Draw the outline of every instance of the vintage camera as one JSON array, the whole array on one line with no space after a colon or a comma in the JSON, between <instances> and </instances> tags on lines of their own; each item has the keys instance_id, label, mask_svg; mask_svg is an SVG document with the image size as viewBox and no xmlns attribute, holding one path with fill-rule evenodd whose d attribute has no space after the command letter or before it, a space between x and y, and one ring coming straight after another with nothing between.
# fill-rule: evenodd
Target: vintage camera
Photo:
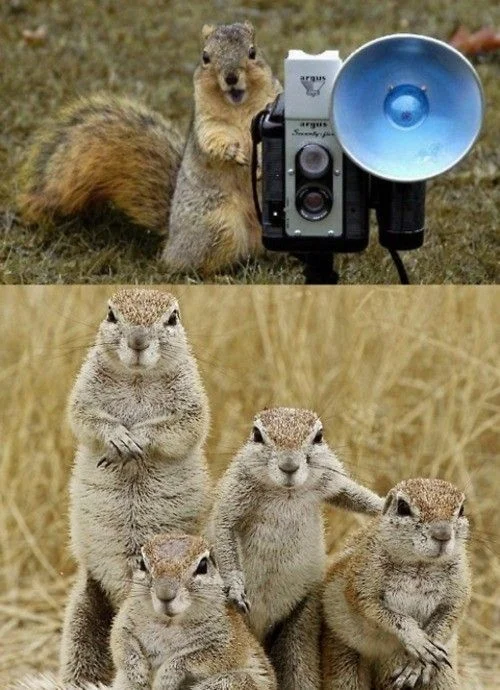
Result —
<instances>
[{"instance_id":1,"label":"vintage camera","mask_svg":"<svg viewBox=\"0 0 500 690\"><path fill-rule=\"evenodd\" d=\"M425 180L445 172L465 156L479 135L484 111L482 88L476 72L467 60L454 49L436 39L408 34L398 34L381 38L364 45L343 62L337 51L328 50L316 56L292 49L284 63L284 93L255 118L252 127L254 147L262 141L262 175L261 216L264 244L268 249L293 252L355 252L363 250L368 245L370 209L375 208L381 244L391 250L416 248L423 244L425 211Z\"/></svg>"}]
</instances>

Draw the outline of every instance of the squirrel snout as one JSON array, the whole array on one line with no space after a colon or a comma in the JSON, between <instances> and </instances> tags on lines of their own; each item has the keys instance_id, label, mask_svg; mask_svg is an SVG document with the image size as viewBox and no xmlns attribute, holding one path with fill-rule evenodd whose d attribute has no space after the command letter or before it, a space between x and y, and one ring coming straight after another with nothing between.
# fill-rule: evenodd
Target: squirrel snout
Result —
<instances>
[{"instance_id":1,"label":"squirrel snout","mask_svg":"<svg viewBox=\"0 0 500 690\"><path fill-rule=\"evenodd\" d=\"M278 464L280 469L280 470L290 475L295 473L299 468L299 462L294 459L288 459Z\"/></svg>"},{"instance_id":2,"label":"squirrel snout","mask_svg":"<svg viewBox=\"0 0 500 690\"><path fill-rule=\"evenodd\" d=\"M162 577L159 581L155 583L152 592L153 609L161 615L166 615L170 617L182 614L191 604L189 595L182 586L179 580L168 577L164 578Z\"/></svg>"},{"instance_id":3,"label":"squirrel snout","mask_svg":"<svg viewBox=\"0 0 500 690\"><path fill-rule=\"evenodd\" d=\"M163 581L156 584L154 589L157 599L163 603L167 604L173 601L176 597L178 593L178 584L174 582L167 581Z\"/></svg>"},{"instance_id":4,"label":"squirrel snout","mask_svg":"<svg viewBox=\"0 0 500 690\"><path fill-rule=\"evenodd\" d=\"M140 330L136 330L129 334L127 338L127 343L128 347L132 349L137 351L141 351L146 350L149 346L149 339L147 335L144 331Z\"/></svg>"},{"instance_id":5,"label":"squirrel snout","mask_svg":"<svg viewBox=\"0 0 500 690\"><path fill-rule=\"evenodd\" d=\"M438 522L431 525L430 533L433 538L439 541L444 542L449 541L452 536L452 532L451 525L446 522Z\"/></svg>"},{"instance_id":6,"label":"squirrel snout","mask_svg":"<svg viewBox=\"0 0 500 690\"><path fill-rule=\"evenodd\" d=\"M225 80L228 86L233 86L237 84L239 79L237 74L233 72L229 72L225 77Z\"/></svg>"}]
</instances>

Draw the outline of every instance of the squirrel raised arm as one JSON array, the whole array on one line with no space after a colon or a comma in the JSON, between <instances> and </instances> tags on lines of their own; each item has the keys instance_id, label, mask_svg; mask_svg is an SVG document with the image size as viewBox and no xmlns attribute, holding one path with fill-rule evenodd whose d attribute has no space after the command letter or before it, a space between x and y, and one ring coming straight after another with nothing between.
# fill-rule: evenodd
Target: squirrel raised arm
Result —
<instances>
[{"instance_id":1,"label":"squirrel raised arm","mask_svg":"<svg viewBox=\"0 0 500 690\"><path fill-rule=\"evenodd\" d=\"M326 499L337 500L344 506L362 512L373 512L382 506L382 500L347 477L344 469L324 439L321 420L315 412L302 409L278 407L261 411L254 419L249 436L230 464L219 484L210 522L210 535L230 599L247 614L250 627L265 645L277 670L279 686L287 690L317 690L320 682L319 655L320 624L318 587L322 581L326 562L322 505Z\"/></svg>"}]
</instances>

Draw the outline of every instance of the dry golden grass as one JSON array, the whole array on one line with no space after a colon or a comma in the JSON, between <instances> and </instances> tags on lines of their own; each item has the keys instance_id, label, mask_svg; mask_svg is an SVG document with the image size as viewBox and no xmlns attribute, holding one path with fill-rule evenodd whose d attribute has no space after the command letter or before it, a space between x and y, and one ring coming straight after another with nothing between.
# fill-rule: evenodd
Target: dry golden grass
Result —
<instances>
[{"instance_id":1,"label":"dry golden grass","mask_svg":"<svg viewBox=\"0 0 500 690\"><path fill-rule=\"evenodd\" d=\"M463 632L467 664L466 690L497 687L500 670L500 565L498 555L500 524L498 503L500 400L498 289L494 288L395 288L215 287L177 286L185 324L198 356L212 405L213 423L207 451L214 475L219 475L246 434L254 411L268 404L312 406L323 415L328 438L358 478L381 493L403 477L419 475L441 476L466 489L474 531L470 549L475 579L473 602ZM0 688L29 671L55 668L63 605L74 567L67 548L67 483L74 446L64 415L66 399L76 372L104 311L110 287L3 287L1 304L0 389L2 455L0 462ZM361 518L330 511L328 537L332 549Z\"/></svg>"}]
</instances>

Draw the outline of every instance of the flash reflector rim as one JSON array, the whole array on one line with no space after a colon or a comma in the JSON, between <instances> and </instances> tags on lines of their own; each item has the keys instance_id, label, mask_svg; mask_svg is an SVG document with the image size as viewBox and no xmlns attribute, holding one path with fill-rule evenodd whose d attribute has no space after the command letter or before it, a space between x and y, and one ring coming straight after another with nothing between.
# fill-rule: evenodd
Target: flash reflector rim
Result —
<instances>
[{"instance_id":1,"label":"flash reflector rim","mask_svg":"<svg viewBox=\"0 0 500 690\"><path fill-rule=\"evenodd\" d=\"M351 53L343 62L341 67L335 76L333 84L330 106L330 121L342 149L351 160L362 169L378 178L390 181L406 183L418 182L434 178L447 172L467 156L480 136L484 124L486 104L484 90L479 76L473 65L465 56L452 46L443 41L426 35L407 33L395 33L375 39L364 44ZM400 41L402 39L419 40L425 43L432 44L442 49L448 50L463 63L477 85L481 104L480 123L474 136L459 156L445 166L425 176L414 174L391 176L382 173L373 167L363 162L343 141L342 127L339 128L336 113L335 103L338 86L345 72L346 67L368 48L377 44L394 40Z\"/></svg>"}]
</instances>

